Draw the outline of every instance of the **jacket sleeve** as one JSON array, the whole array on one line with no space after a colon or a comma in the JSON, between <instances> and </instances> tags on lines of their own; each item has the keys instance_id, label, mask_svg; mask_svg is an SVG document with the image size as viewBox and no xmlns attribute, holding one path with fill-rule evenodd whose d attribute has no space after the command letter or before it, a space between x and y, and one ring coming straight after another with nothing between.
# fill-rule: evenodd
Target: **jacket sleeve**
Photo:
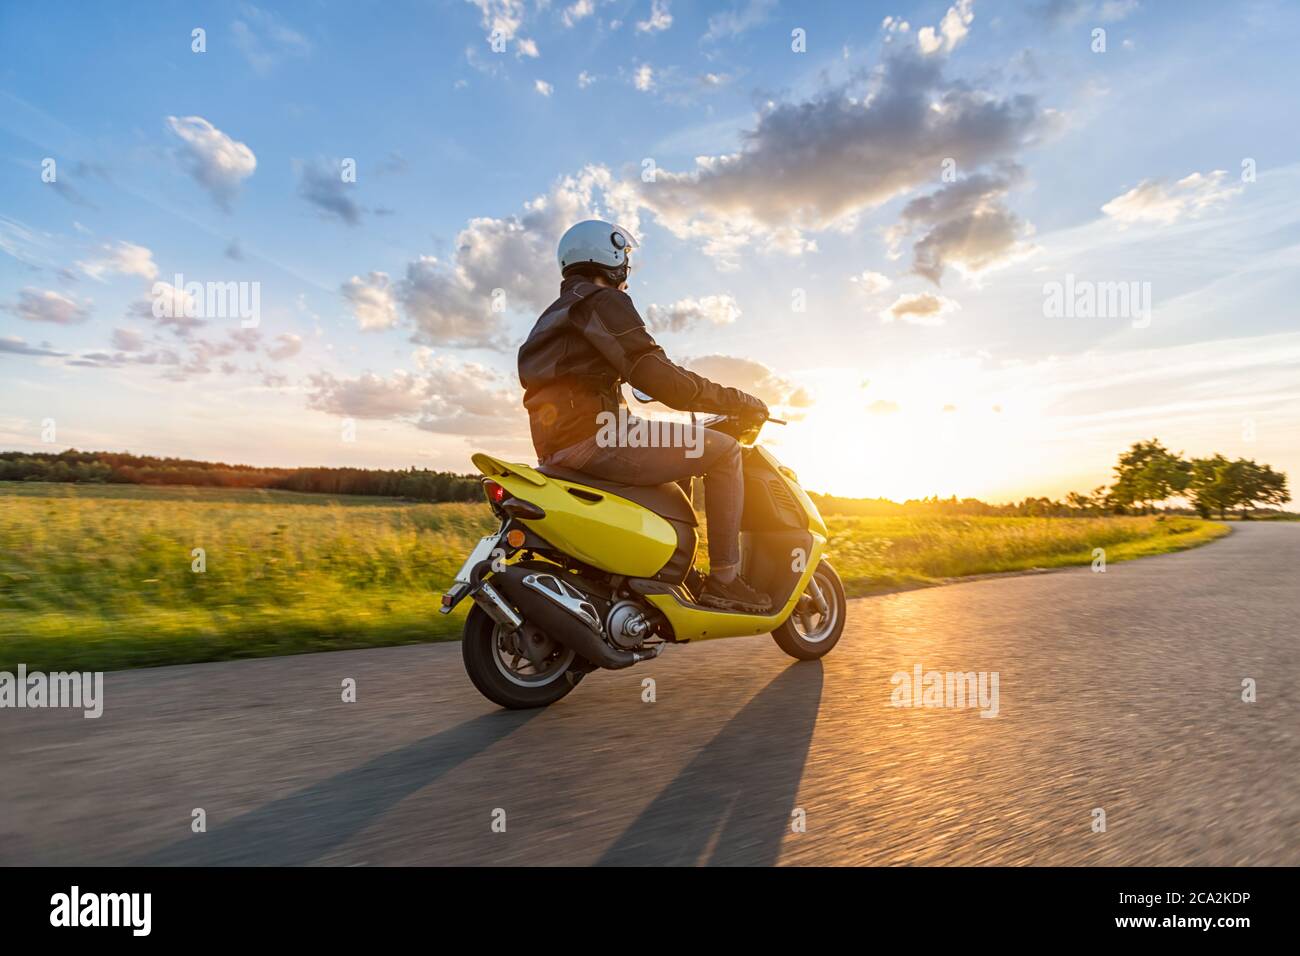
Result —
<instances>
[{"instance_id":1,"label":"jacket sleeve","mask_svg":"<svg viewBox=\"0 0 1300 956\"><path fill-rule=\"evenodd\" d=\"M744 393L735 388L724 387L671 362L652 337L629 296L620 290L604 288L588 298L585 317L578 323L583 335L619 373L623 380L662 403L677 410L729 414L745 410Z\"/></svg>"}]
</instances>

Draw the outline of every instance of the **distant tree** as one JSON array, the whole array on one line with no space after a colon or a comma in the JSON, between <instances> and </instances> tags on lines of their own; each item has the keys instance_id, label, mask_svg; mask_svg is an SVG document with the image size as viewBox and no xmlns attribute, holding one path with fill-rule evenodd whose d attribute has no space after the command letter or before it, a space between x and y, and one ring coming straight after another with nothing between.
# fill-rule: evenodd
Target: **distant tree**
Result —
<instances>
[{"instance_id":1,"label":"distant tree","mask_svg":"<svg viewBox=\"0 0 1300 956\"><path fill-rule=\"evenodd\" d=\"M320 493L386 495L425 501L481 501L481 484L477 476L414 469L388 471L351 468L260 468L244 465L134 455L121 452L86 452L70 449L54 455L19 452L0 452L0 480L76 482L105 482L153 485L187 485L242 488L267 488Z\"/></svg>"},{"instance_id":2,"label":"distant tree","mask_svg":"<svg viewBox=\"0 0 1300 956\"><path fill-rule=\"evenodd\" d=\"M1236 480L1231 463L1220 453L1210 458L1194 459L1191 463L1191 475L1187 491L1193 506L1202 517L1209 518L1217 509L1221 518L1226 517L1226 511L1237 504Z\"/></svg>"},{"instance_id":3,"label":"distant tree","mask_svg":"<svg viewBox=\"0 0 1300 956\"><path fill-rule=\"evenodd\" d=\"M1253 508L1256 502L1263 504L1280 505L1290 500L1285 473L1274 472L1269 465L1260 465L1252 460L1239 459L1235 464L1234 475L1236 479L1236 499L1243 508L1243 517L1249 517L1249 509Z\"/></svg>"},{"instance_id":4,"label":"distant tree","mask_svg":"<svg viewBox=\"0 0 1300 956\"><path fill-rule=\"evenodd\" d=\"M1144 513L1151 510L1154 505L1186 490L1191 474L1191 466L1178 454L1171 453L1155 438L1147 442L1138 441L1129 450L1121 455L1115 469L1115 480L1111 489L1111 501L1123 510L1140 503Z\"/></svg>"},{"instance_id":5,"label":"distant tree","mask_svg":"<svg viewBox=\"0 0 1300 956\"><path fill-rule=\"evenodd\" d=\"M1197 459L1192 462L1192 475L1188 491L1193 505L1202 516L1207 517L1215 511L1224 519L1228 511L1240 506L1243 510L1242 518L1248 518L1256 503L1279 506L1290 500L1286 474L1274 471L1269 465L1261 465L1252 460L1240 459L1230 461L1219 453L1211 458Z\"/></svg>"}]
</instances>

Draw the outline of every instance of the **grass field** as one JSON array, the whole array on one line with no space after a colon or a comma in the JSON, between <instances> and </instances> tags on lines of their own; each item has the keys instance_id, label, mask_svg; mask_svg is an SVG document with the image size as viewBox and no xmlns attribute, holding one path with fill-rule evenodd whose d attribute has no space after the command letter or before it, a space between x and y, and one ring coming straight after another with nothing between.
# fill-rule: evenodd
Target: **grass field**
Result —
<instances>
[{"instance_id":1,"label":"grass field","mask_svg":"<svg viewBox=\"0 0 1300 956\"><path fill-rule=\"evenodd\" d=\"M33 670L100 670L451 639L459 635L460 615L437 614L439 596L473 544L494 526L485 504L414 504L387 499L327 496L253 490L27 483L0 483L0 670L13 670L20 661ZM1091 562L1094 547L1106 548L1108 562L1194 546L1228 532L1225 525L1188 518L871 518L830 516L832 556L851 596L967 575ZM205 572L192 571L195 548L204 549Z\"/></svg>"}]
</instances>

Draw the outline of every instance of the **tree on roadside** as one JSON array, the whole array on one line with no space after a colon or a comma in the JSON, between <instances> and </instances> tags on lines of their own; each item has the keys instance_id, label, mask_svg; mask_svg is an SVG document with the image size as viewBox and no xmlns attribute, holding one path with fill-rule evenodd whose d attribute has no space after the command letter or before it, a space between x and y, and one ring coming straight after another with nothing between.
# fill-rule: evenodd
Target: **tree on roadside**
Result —
<instances>
[{"instance_id":1,"label":"tree on roadside","mask_svg":"<svg viewBox=\"0 0 1300 956\"><path fill-rule=\"evenodd\" d=\"M1252 460L1240 459L1231 462L1219 453L1210 458L1193 460L1191 478L1188 488L1189 497L1197 511L1205 518L1217 510L1221 519L1226 518L1227 512L1239 506L1243 508L1242 518L1249 518L1250 510L1258 504L1280 506L1290 500L1286 474L1273 471L1270 465L1261 465Z\"/></svg>"},{"instance_id":2,"label":"tree on roadside","mask_svg":"<svg viewBox=\"0 0 1300 956\"><path fill-rule=\"evenodd\" d=\"M1191 476L1187 490L1189 499L1202 518L1209 518L1217 510L1221 518L1226 517L1226 511L1236 505L1235 477L1232 473L1232 463L1219 453L1210 458L1194 459L1191 463Z\"/></svg>"},{"instance_id":3,"label":"tree on roadside","mask_svg":"<svg viewBox=\"0 0 1300 956\"><path fill-rule=\"evenodd\" d=\"M1127 452L1122 453L1115 468L1115 480L1111 488L1110 501L1123 510L1140 503L1143 513L1150 511L1154 505L1186 490L1191 476L1191 465L1178 454L1171 453L1154 437L1150 442L1135 442Z\"/></svg>"},{"instance_id":4,"label":"tree on roadside","mask_svg":"<svg viewBox=\"0 0 1300 956\"><path fill-rule=\"evenodd\" d=\"M1255 507L1256 503L1279 506L1290 500L1285 473L1274 472L1269 465L1259 465L1253 460L1239 459L1234 465L1238 466L1236 474L1238 484L1236 497L1244 509L1242 518L1249 518L1249 510Z\"/></svg>"}]
</instances>

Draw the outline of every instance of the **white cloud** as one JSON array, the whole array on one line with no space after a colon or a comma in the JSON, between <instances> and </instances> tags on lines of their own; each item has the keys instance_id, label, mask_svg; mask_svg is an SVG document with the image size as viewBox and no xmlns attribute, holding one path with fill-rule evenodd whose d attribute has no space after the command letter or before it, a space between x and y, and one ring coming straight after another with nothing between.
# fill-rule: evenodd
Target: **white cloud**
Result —
<instances>
[{"instance_id":1,"label":"white cloud","mask_svg":"<svg viewBox=\"0 0 1300 956\"><path fill-rule=\"evenodd\" d=\"M950 265L971 277L1004 266L1031 253L1034 248L1026 239L1034 230L1005 207L1004 198L1009 189L1023 178L1023 172L1013 164L1003 163L997 173L975 173L911 201L902 210L898 223L887 231L892 256L897 256L899 243L915 229L925 233L913 246L913 271L938 285L945 270Z\"/></svg>"},{"instance_id":2,"label":"white cloud","mask_svg":"<svg viewBox=\"0 0 1300 956\"><path fill-rule=\"evenodd\" d=\"M772 407L807 408L813 404L813 398L807 390L788 379L775 373L772 369L762 363L749 359L714 354L689 360L686 364L691 370L724 386L738 388L759 398Z\"/></svg>"},{"instance_id":3,"label":"white cloud","mask_svg":"<svg viewBox=\"0 0 1300 956\"><path fill-rule=\"evenodd\" d=\"M113 330L110 341L113 348L120 351L131 352L139 351L144 348L145 340L144 334L135 329L127 327L118 327Z\"/></svg>"},{"instance_id":4,"label":"white cloud","mask_svg":"<svg viewBox=\"0 0 1300 956\"><path fill-rule=\"evenodd\" d=\"M78 262L77 266L87 275L97 280L103 281L105 276L115 274L139 276L147 280L153 280L158 274L158 268L152 257L152 252L148 248L128 242L123 241L115 244L106 244L100 248L100 255L87 262Z\"/></svg>"},{"instance_id":5,"label":"white cloud","mask_svg":"<svg viewBox=\"0 0 1300 956\"><path fill-rule=\"evenodd\" d=\"M555 261L555 247L566 228L584 219L604 219L620 222L634 234L640 232L636 191L630 183L617 181L605 166L588 166L579 173L559 179L549 191L525 203L517 214L496 219L485 215L469 221L456 237L450 260L423 254L407 263L403 276L390 281L386 273L372 272L368 278L353 277L340 289L364 328L390 328L404 320L412 329L412 340L427 345L504 349L507 345L504 318L507 312L536 314L553 301L559 289L559 268Z\"/></svg>"},{"instance_id":6,"label":"white cloud","mask_svg":"<svg viewBox=\"0 0 1300 956\"><path fill-rule=\"evenodd\" d=\"M341 294L349 302L360 329L367 331L388 329L394 327L399 321L397 306L389 276L385 272L372 272L364 279L358 276L351 277L341 288Z\"/></svg>"},{"instance_id":7,"label":"white cloud","mask_svg":"<svg viewBox=\"0 0 1300 956\"><path fill-rule=\"evenodd\" d=\"M482 287L463 269L430 256L421 256L407 264L405 275L397 284L396 292L403 311L415 329L415 340L422 343L467 347L502 347L503 324L501 315L493 311L493 292L503 286ZM486 233L481 236L479 247L510 245L513 237L496 233ZM509 270L515 268L511 263L500 263L499 268ZM487 282L497 281L493 275Z\"/></svg>"},{"instance_id":8,"label":"white cloud","mask_svg":"<svg viewBox=\"0 0 1300 956\"><path fill-rule=\"evenodd\" d=\"M167 122L170 129L183 143L179 151L180 158L194 179L209 192L216 203L222 208L228 210L241 182L251 176L256 168L256 158L252 150L245 144L234 140L203 117L193 116L180 118L169 115Z\"/></svg>"},{"instance_id":9,"label":"white cloud","mask_svg":"<svg viewBox=\"0 0 1300 956\"><path fill-rule=\"evenodd\" d=\"M972 8L972 0L960 0L949 8L941 21L938 31L931 27L922 27L917 34L918 48L923 55L930 55L938 52L949 53L968 35L970 25L975 17Z\"/></svg>"},{"instance_id":10,"label":"white cloud","mask_svg":"<svg viewBox=\"0 0 1300 956\"><path fill-rule=\"evenodd\" d=\"M741 316L741 310L733 297L729 295L713 295L700 298L685 298L667 306L652 304L646 309L646 318L649 325L655 332L679 332L688 330L702 324L719 326L732 324Z\"/></svg>"},{"instance_id":11,"label":"white cloud","mask_svg":"<svg viewBox=\"0 0 1300 956\"><path fill-rule=\"evenodd\" d=\"M650 64L643 64L638 67L633 76L633 85L637 90L645 92L651 90L654 85L654 71Z\"/></svg>"},{"instance_id":12,"label":"white cloud","mask_svg":"<svg viewBox=\"0 0 1300 956\"><path fill-rule=\"evenodd\" d=\"M49 346L49 342L43 342L38 345L29 345L25 339L17 336L0 336L0 354L11 355L35 355L41 358L60 358L69 352L62 352Z\"/></svg>"},{"instance_id":13,"label":"white cloud","mask_svg":"<svg viewBox=\"0 0 1300 956\"><path fill-rule=\"evenodd\" d=\"M958 303L943 296L929 293L901 294L892 305L880 313L882 321L889 322L900 320L912 324L934 326L944 324L944 316L961 308Z\"/></svg>"},{"instance_id":14,"label":"white cloud","mask_svg":"<svg viewBox=\"0 0 1300 956\"><path fill-rule=\"evenodd\" d=\"M14 336L0 336L0 353L34 356L39 357L62 357L68 354L55 350L47 343L42 343L38 346L27 343L24 339Z\"/></svg>"},{"instance_id":15,"label":"white cloud","mask_svg":"<svg viewBox=\"0 0 1300 956\"><path fill-rule=\"evenodd\" d=\"M272 360L279 361L285 360L296 355L302 350L303 342L301 336L293 333L283 333L276 337L276 344L266 349L266 353Z\"/></svg>"},{"instance_id":16,"label":"white cloud","mask_svg":"<svg viewBox=\"0 0 1300 956\"><path fill-rule=\"evenodd\" d=\"M137 300L130 308L130 312L140 318L156 322L163 327L170 327L175 334L182 337L188 336L191 330L206 324L206 320L199 317L203 310L202 304L183 289L170 282L158 281L151 286L150 295Z\"/></svg>"},{"instance_id":17,"label":"white cloud","mask_svg":"<svg viewBox=\"0 0 1300 956\"><path fill-rule=\"evenodd\" d=\"M419 372L398 371L387 377L368 372L353 378L338 378L327 372L310 376L309 406L334 415L366 419L381 419L405 422L425 431L462 435L523 434L526 422L517 385L497 372L476 363L454 361L444 356L421 357Z\"/></svg>"},{"instance_id":18,"label":"white cloud","mask_svg":"<svg viewBox=\"0 0 1300 956\"><path fill-rule=\"evenodd\" d=\"M538 93L545 97L551 97L553 90L553 85L544 81L540 79L535 81L535 88Z\"/></svg>"},{"instance_id":19,"label":"white cloud","mask_svg":"<svg viewBox=\"0 0 1300 956\"><path fill-rule=\"evenodd\" d=\"M650 16L645 20L637 22L636 26L637 32L656 32L665 31L671 27L673 20L667 0L652 0Z\"/></svg>"},{"instance_id":20,"label":"white cloud","mask_svg":"<svg viewBox=\"0 0 1300 956\"><path fill-rule=\"evenodd\" d=\"M593 0L577 0L565 9L561 18L565 26L571 28L579 21L592 15L595 8Z\"/></svg>"},{"instance_id":21,"label":"white cloud","mask_svg":"<svg viewBox=\"0 0 1300 956\"><path fill-rule=\"evenodd\" d=\"M481 23L489 42L495 37L507 43L516 39L526 17L526 6L523 0L466 0L479 9L481 16ZM539 54L535 40L519 36L516 42L516 56L521 58L525 56L537 58Z\"/></svg>"},{"instance_id":22,"label":"white cloud","mask_svg":"<svg viewBox=\"0 0 1300 956\"><path fill-rule=\"evenodd\" d=\"M30 287L21 290L17 303L0 307L26 321L44 322L61 325L80 324L90 317L89 302L79 302L74 299L51 290L43 290Z\"/></svg>"},{"instance_id":23,"label":"white cloud","mask_svg":"<svg viewBox=\"0 0 1300 956\"><path fill-rule=\"evenodd\" d=\"M1122 223L1152 222L1168 225L1186 217L1194 217L1225 202L1243 190L1241 185L1225 184L1226 170L1215 170L1207 174L1195 172L1179 180L1171 185L1159 179L1144 180L1136 187L1110 201L1101 207L1101 212Z\"/></svg>"},{"instance_id":24,"label":"white cloud","mask_svg":"<svg viewBox=\"0 0 1300 956\"><path fill-rule=\"evenodd\" d=\"M854 283L864 292L869 295L889 289L892 284L891 280L882 273L871 271L866 271L860 275L851 277L850 281Z\"/></svg>"},{"instance_id":25,"label":"white cloud","mask_svg":"<svg viewBox=\"0 0 1300 956\"><path fill-rule=\"evenodd\" d=\"M743 134L743 148L731 154L697 157L694 170L677 172L660 168L654 182L640 187L641 200L676 237L702 241L706 253L729 265L747 243L795 254L816 248L808 232L853 229L861 215L912 189L932 181L946 159L959 156L967 170L1005 163L1052 128L1052 120L1028 94L1000 98L969 83L944 79L942 57L922 57L907 48L890 54L863 92L856 81L821 92L810 100L764 105L753 130Z\"/></svg>"},{"instance_id":26,"label":"white cloud","mask_svg":"<svg viewBox=\"0 0 1300 956\"><path fill-rule=\"evenodd\" d=\"M635 192L629 184L615 181L607 168L590 165L578 174L562 178L547 192L526 203L519 213L503 218L480 217L470 220L456 238L454 256L448 261L423 254L407 264L404 276L389 287L388 276L373 272L368 283L355 279L344 286L345 296L363 296L362 287L383 287L382 327L389 327L388 297L393 298L414 331L415 342L431 345L504 348L504 312L539 312L557 296L560 276L554 253L561 234L574 223L591 217L619 221L635 235L639 230Z\"/></svg>"},{"instance_id":27,"label":"white cloud","mask_svg":"<svg viewBox=\"0 0 1300 956\"><path fill-rule=\"evenodd\" d=\"M577 80L579 88L584 89L591 85L595 82L595 77L586 71L583 71L579 73Z\"/></svg>"}]
</instances>

